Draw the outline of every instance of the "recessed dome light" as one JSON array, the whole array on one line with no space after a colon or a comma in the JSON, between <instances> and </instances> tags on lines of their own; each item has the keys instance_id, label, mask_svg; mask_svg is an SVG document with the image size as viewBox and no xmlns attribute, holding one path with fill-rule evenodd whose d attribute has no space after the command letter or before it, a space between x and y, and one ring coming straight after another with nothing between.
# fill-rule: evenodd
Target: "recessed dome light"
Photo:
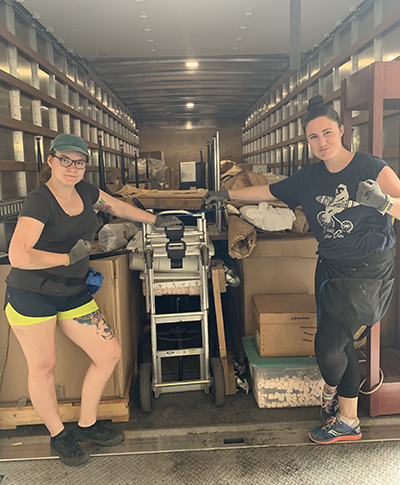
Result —
<instances>
[{"instance_id":1,"label":"recessed dome light","mask_svg":"<svg viewBox=\"0 0 400 485\"><path fill-rule=\"evenodd\" d=\"M194 107L194 103L190 102L189 102L185 105L189 108L193 108Z\"/></svg>"}]
</instances>

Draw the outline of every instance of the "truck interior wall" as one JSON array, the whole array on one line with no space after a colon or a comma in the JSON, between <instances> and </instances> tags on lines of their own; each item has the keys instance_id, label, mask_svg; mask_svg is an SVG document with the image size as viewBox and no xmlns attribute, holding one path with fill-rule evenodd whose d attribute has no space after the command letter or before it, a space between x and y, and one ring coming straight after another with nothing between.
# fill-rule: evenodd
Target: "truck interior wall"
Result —
<instances>
[{"instance_id":1,"label":"truck interior wall","mask_svg":"<svg viewBox=\"0 0 400 485\"><path fill-rule=\"evenodd\" d=\"M304 141L302 129L299 122L309 99L319 93L340 113L341 82L344 78L376 61L391 61L398 62L400 58L400 3L396 0L372 0L363 4L363 8L358 10L350 19L342 24L325 40L305 53L300 70L288 72L249 109L243 130L243 162L254 164L269 164L271 172L280 173L281 159L286 165L289 157L289 147L297 149L297 165L300 165ZM399 172L399 112L386 112L384 118L383 157L398 174ZM353 120L352 150L357 151L368 151L368 113L361 112ZM284 174L288 171L285 165Z\"/></svg>"},{"instance_id":2,"label":"truck interior wall","mask_svg":"<svg viewBox=\"0 0 400 485\"><path fill-rule=\"evenodd\" d=\"M215 128L203 129L158 129L140 130L140 152L163 151L166 164L169 168L175 169L179 169L179 162L199 160L201 147L203 152L203 159L207 161L207 144L215 134ZM238 163L242 163L242 151L241 128L225 128L220 129L220 156L221 160L226 159L232 160Z\"/></svg>"}]
</instances>

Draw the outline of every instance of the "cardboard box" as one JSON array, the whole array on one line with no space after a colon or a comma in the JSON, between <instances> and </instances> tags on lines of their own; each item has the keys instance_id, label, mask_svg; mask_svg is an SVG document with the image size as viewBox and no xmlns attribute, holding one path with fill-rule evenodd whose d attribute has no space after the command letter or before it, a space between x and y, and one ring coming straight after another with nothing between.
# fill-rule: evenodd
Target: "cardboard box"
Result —
<instances>
[{"instance_id":1,"label":"cardboard box","mask_svg":"<svg viewBox=\"0 0 400 485\"><path fill-rule=\"evenodd\" d=\"M265 164L261 164L257 165L253 165L252 167L252 171L259 174L265 174L269 172L270 170L269 165Z\"/></svg>"},{"instance_id":2,"label":"cardboard box","mask_svg":"<svg viewBox=\"0 0 400 485\"><path fill-rule=\"evenodd\" d=\"M171 169L171 185L170 189L173 190L179 190L180 186L180 180L179 173L179 169Z\"/></svg>"},{"instance_id":3,"label":"cardboard box","mask_svg":"<svg viewBox=\"0 0 400 485\"><path fill-rule=\"evenodd\" d=\"M250 256L240 261L239 271L242 283L238 289L236 297L239 303L239 311L236 316L240 318L239 327L241 331L241 336L253 334L253 319L252 296L258 294L314 294L314 275L317 258L316 254L317 244L314 236L289 236L273 239L258 239L255 247Z\"/></svg>"},{"instance_id":4,"label":"cardboard box","mask_svg":"<svg viewBox=\"0 0 400 485\"><path fill-rule=\"evenodd\" d=\"M117 194L125 199L129 204L134 196L136 198L142 203L146 209L200 209L202 204L202 200L207 191L206 189L182 190L144 190L138 189L132 185L128 184L123 187Z\"/></svg>"},{"instance_id":5,"label":"cardboard box","mask_svg":"<svg viewBox=\"0 0 400 485\"><path fill-rule=\"evenodd\" d=\"M253 295L253 305L254 319L253 336L255 340L258 352L261 357L289 357L314 356L314 339L317 328L316 315L316 305L314 295L290 294L284 295L278 294L276 295Z\"/></svg>"},{"instance_id":6,"label":"cardboard box","mask_svg":"<svg viewBox=\"0 0 400 485\"><path fill-rule=\"evenodd\" d=\"M136 360L139 338L144 320L143 299L139 277L139 272L134 272L129 269L128 255L122 255L90 262L92 267L104 274L103 287L94 296L96 301L122 347L122 357L108 383L103 394L103 398L119 398L124 396L136 367ZM59 401L79 401L84 376L90 364L90 358L57 328L56 335L56 342L57 362L55 372L56 389ZM28 375L26 362L21 348L12 331L10 335L10 344L2 382L0 389L0 403L14 403L21 397L25 396L29 397L27 382ZM3 360L8 327L3 309L0 313L0 361ZM9 265L0 267L0 291L4 296L6 286L4 280L10 269Z\"/></svg>"},{"instance_id":7,"label":"cardboard box","mask_svg":"<svg viewBox=\"0 0 400 485\"><path fill-rule=\"evenodd\" d=\"M163 151L149 151L147 152L140 152L139 154L139 158L153 158L155 159L164 161L164 155Z\"/></svg>"},{"instance_id":8,"label":"cardboard box","mask_svg":"<svg viewBox=\"0 0 400 485\"><path fill-rule=\"evenodd\" d=\"M257 403L260 408L277 408L288 407L319 406L324 383L314 357L285 357L263 358L258 355L254 340L250 337L245 337L243 340L243 346L250 365L250 372L252 383L252 391Z\"/></svg>"}]
</instances>

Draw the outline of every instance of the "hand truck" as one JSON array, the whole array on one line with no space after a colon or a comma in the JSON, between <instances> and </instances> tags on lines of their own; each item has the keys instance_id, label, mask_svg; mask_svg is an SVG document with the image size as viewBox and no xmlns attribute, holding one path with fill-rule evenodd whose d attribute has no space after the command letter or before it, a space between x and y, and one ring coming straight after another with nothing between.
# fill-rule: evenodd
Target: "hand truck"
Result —
<instances>
[{"instance_id":1,"label":"hand truck","mask_svg":"<svg viewBox=\"0 0 400 485\"><path fill-rule=\"evenodd\" d=\"M145 412L151 412L153 405L153 397L158 398L160 394L187 391L202 390L211 396L211 400L217 405L222 405L225 397L225 384L222 363L219 357L209 359L208 311L209 307L208 286L209 254L207 228L204 212L193 213L185 210L167 210L158 215L171 215L197 218L197 226L186 226L182 223L168 228L162 229L143 223L144 274L146 299L146 310L150 317L152 363L141 363L139 372L140 384L140 399L141 409ZM168 258L174 271L170 272L168 279L172 283L176 280L178 287L182 287L186 284L197 287L200 298L200 311L196 311L156 314L157 274L154 269L154 263L157 258ZM201 322L201 347L160 350L157 343L157 329L164 324L176 323L180 322ZM194 380L180 380L169 382L163 381L162 368L162 358L179 357L182 361L184 357L198 355L200 366L200 379ZM185 276L182 272L183 262L185 257L192 257L197 258L197 274ZM173 294L177 294L175 286Z\"/></svg>"}]
</instances>

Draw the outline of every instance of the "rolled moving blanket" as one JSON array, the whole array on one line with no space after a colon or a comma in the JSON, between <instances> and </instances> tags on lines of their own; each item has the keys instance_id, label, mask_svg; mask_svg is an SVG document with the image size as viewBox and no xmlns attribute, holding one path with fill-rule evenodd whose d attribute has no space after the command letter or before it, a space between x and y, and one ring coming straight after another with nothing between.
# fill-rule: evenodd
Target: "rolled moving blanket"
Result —
<instances>
[{"instance_id":1,"label":"rolled moving blanket","mask_svg":"<svg viewBox=\"0 0 400 485\"><path fill-rule=\"evenodd\" d=\"M257 237L255 227L234 215L230 215L228 222L228 252L231 257L237 259L242 259L248 257L251 253L255 246Z\"/></svg>"}]
</instances>

